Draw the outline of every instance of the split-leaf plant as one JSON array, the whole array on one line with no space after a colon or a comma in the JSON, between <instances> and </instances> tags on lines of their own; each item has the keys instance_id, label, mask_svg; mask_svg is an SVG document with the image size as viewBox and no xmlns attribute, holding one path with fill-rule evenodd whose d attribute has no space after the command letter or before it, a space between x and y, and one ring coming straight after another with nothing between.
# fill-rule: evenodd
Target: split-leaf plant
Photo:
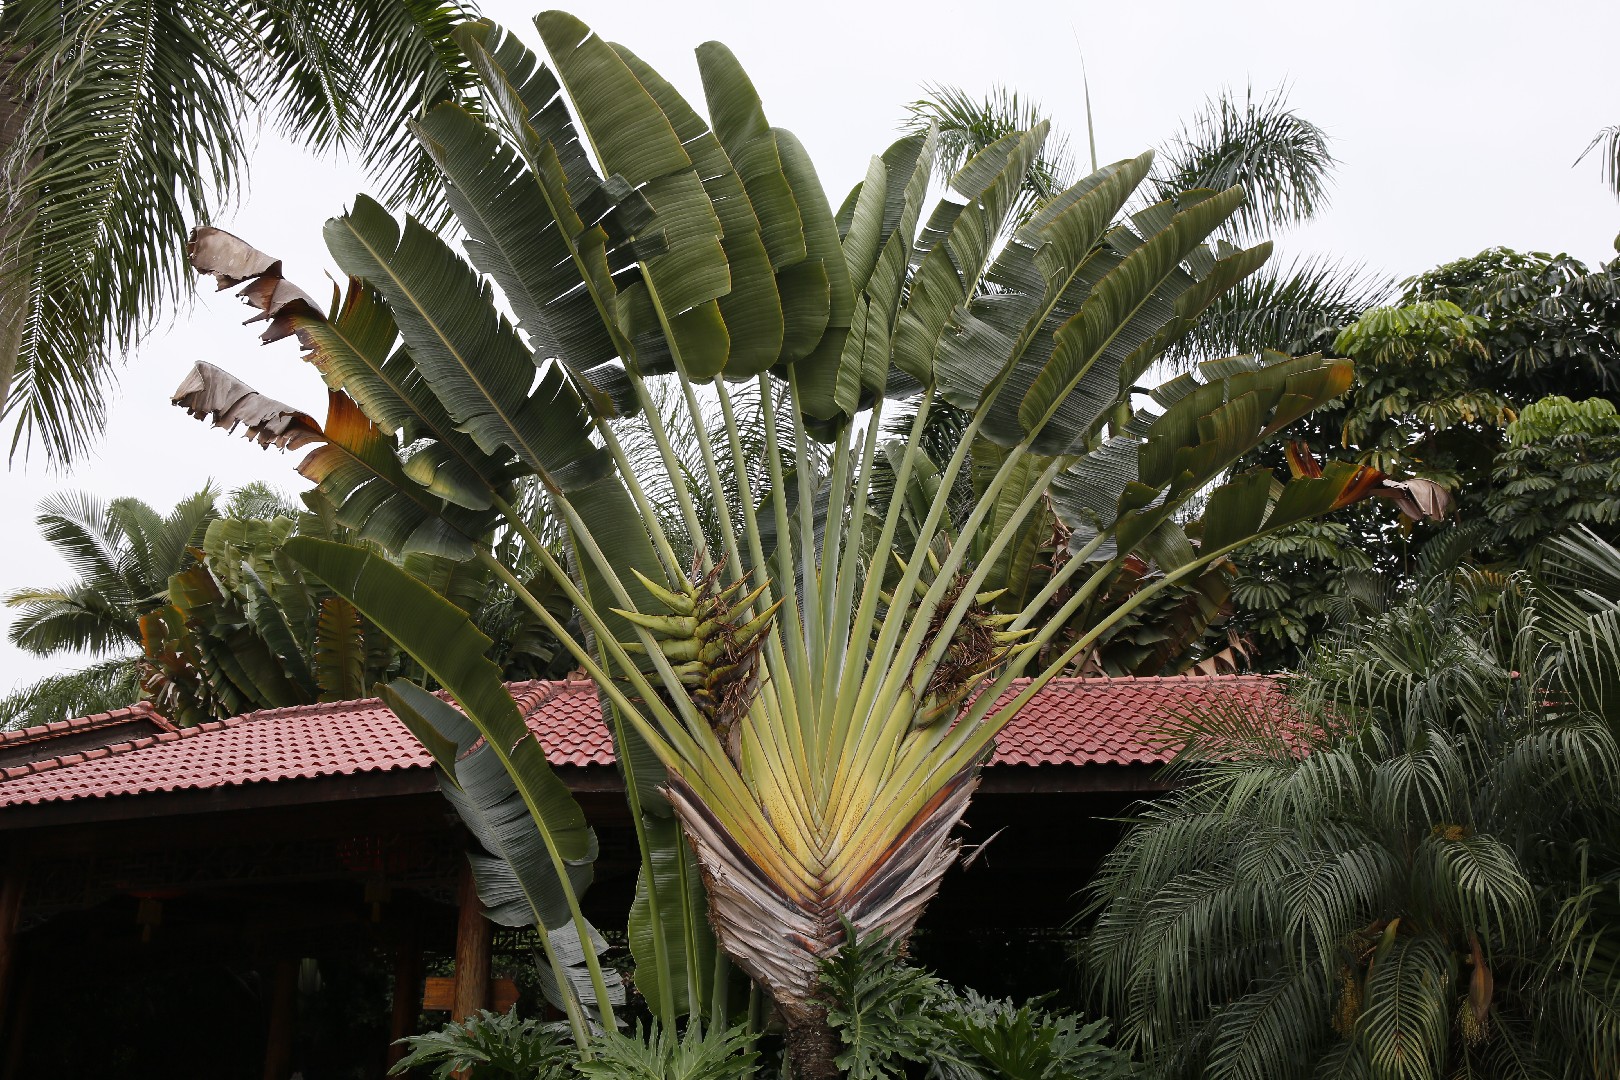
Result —
<instances>
[{"instance_id":1,"label":"split-leaf plant","mask_svg":"<svg viewBox=\"0 0 1620 1080\"><path fill-rule=\"evenodd\" d=\"M1147 393L1135 385L1208 304L1263 263L1270 249L1206 241L1239 208L1240 192L1196 190L1123 216L1152 155L1109 165L1041 204L1006 242L997 238L1046 135L1044 125L1003 138L966 162L925 216L935 140L924 134L895 142L835 212L800 142L768 124L751 82L724 45L698 48L707 120L640 59L560 11L537 17L551 66L490 25L460 36L484 89L480 112L441 105L416 125L464 234L465 259L431 230L364 197L325 227L329 249L351 280L328 313L282 279L277 261L218 231L197 236L193 262L263 310L268 339L295 334L332 389L327 420L301 470L366 541L480 561L523 598L528 590L491 552L492 537L521 537L580 611L581 634L532 605L600 689L642 845L642 879L629 930L638 987L660 1021L726 1022L728 958L774 1001L799 1078L836 1076L836 1043L817 993L817 963L854 931L904 939L954 857L951 837L998 732L1045 682L1131 612L1252 538L1359 498L1380 480L1350 462L1282 483L1268 471L1226 475L1240 454L1349 385L1348 361L1271 354L1214 360ZM373 553L299 538L288 554L396 639L461 708L396 681L383 694L437 755L448 789L488 852L475 862L480 893L497 921L535 923L582 1048L591 1017L610 1024L622 991L599 961L578 903L596 846L577 804L555 776L465 615ZM641 423L676 477L682 460L651 400L661 379L693 415L719 408L723 443L694 422L703 475L668 486L692 538L703 499L749 493L717 516L721 542L689 561L674 549L618 432ZM1049 499L1073 530L1070 559L1019 604L998 600L1034 509ZM1056 651L1043 649L1133 553L1163 572ZM512 510L516 487L537 484L568 536L557 558ZM275 426L315 421L262 398L207 401L208 380L181 403ZM928 461L918 446L931 407L943 400L968 416L949 461ZM754 382L764 415L764 453L741 453L733 388ZM975 469L973 506L957 519L941 497ZM884 436L883 414L903 400L915 410L906 437ZM812 462L811 440L827 445L825 470L783 464ZM1182 524L1195 495L1206 509L1193 529Z\"/></svg>"}]
</instances>

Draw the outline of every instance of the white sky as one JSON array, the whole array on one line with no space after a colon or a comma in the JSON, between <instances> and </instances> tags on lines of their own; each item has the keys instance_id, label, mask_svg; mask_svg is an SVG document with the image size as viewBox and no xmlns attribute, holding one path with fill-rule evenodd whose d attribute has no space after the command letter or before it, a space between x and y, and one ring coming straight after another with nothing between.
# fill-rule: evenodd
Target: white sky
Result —
<instances>
[{"instance_id":1,"label":"white sky","mask_svg":"<svg viewBox=\"0 0 1620 1080\"><path fill-rule=\"evenodd\" d=\"M1084 115L1079 55L1086 53L1100 161L1112 161L1165 141L1211 94L1227 86L1264 93L1286 82L1292 106L1330 132L1339 166L1331 208L1310 227L1279 237L1279 257L1322 252L1400 278L1493 245L1570 253L1591 263L1612 256L1620 207L1600 183L1594 161L1570 166L1600 127L1620 122L1612 49L1620 36L1620 7L1611 0L1338 3L1162 0L1157 3L1031 0L1021 5L824 0L805 9L727 0L702 4L624 0L574 9L604 36L628 45L702 107L692 48L711 37L729 44L755 80L772 123L793 130L807 146L835 207L895 134L904 106L925 82L955 83L977 93L1000 81L1037 99L1082 148ZM288 341L260 351L234 298L207 294L131 358L99 452L68 475L52 474L37 461L0 474L8 520L0 528L0 591L66 582L70 571L38 536L31 517L39 498L66 487L110 498L132 493L164 511L210 478L228 488L257 478L297 491L296 459L201 426L167 401L196 359L219 364L273 397L323 415L322 383ZM321 297L332 265L320 240L321 223L369 186L358 170L310 157L267 133L255 158L251 194L215 222L285 260L289 278ZM67 667L67 661L35 659L0 641L0 689ZM484 11L536 44L529 2L485 0Z\"/></svg>"}]
</instances>

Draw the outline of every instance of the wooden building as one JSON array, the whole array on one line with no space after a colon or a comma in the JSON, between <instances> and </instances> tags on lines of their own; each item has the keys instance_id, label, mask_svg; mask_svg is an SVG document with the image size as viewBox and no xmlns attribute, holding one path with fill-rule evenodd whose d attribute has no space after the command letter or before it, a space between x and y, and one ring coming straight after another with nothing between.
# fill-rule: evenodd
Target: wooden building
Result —
<instances>
[{"instance_id":1,"label":"wooden building","mask_svg":"<svg viewBox=\"0 0 1620 1080\"><path fill-rule=\"evenodd\" d=\"M383 1075L393 1039L420 1029L425 982L460 1015L490 1001L492 975L522 975L524 942L484 921L465 872L466 838L437 788L430 757L385 706L369 700L259 712L181 731L144 705L0 736L0 1080L28 1076L321 1078ZM989 992L1002 992L1034 966L1057 973L1062 929L1079 908L1074 895L1118 833L1111 821L1138 798L1163 789L1158 767L1168 756L1153 734L1164 715L1219 695L1271 698L1275 686L1260 677L1059 680L1045 688L1003 734L967 819L963 842L976 856L951 872L918 933L916 951L928 964ZM586 897L587 914L603 929L622 927L639 865L611 747L591 683L516 683L511 688L553 765L576 793L601 842L596 880Z\"/></svg>"}]
</instances>

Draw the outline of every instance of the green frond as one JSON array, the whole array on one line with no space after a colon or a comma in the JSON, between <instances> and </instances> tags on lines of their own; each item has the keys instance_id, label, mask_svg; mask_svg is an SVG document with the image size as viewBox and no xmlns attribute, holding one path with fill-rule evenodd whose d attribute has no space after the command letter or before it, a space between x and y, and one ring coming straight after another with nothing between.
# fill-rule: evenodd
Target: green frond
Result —
<instances>
[{"instance_id":1,"label":"green frond","mask_svg":"<svg viewBox=\"0 0 1620 1080\"><path fill-rule=\"evenodd\" d=\"M166 517L138 499L122 498L105 503L83 492L60 492L41 501L36 522L44 539L66 559L78 578L59 588L24 587L6 595L5 604L21 610L8 631L12 643L42 656L64 650L86 650L100 655L140 646L139 617L165 602L169 578L187 566L209 523L216 518L217 491L208 486L182 500Z\"/></svg>"},{"instance_id":2,"label":"green frond","mask_svg":"<svg viewBox=\"0 0 1620 1080\"><path fill-rule=\"evenodd\" d=\"M1285 86L1259 98L1249 86L1241 100L1230 90L1208 100L1203 108L1163 149L1154 176L1163 194L1197 187L1219 190L1235 186L1244 189L1247 199L1234 216L1232 227L1234 237L1254 237L1309 221L1327 206L1330 176L1335 165L1326 132L1289 106ZM1281 346L1279 341L1267 341L1271 347Z\"/></svg>"},{"instance_id":3,"label":"green frond","mask_svg":"<svg viewBox=\"0 0 1620 1080\"><path fill-rule=\"evenodd\" d=\"M117 657L74 671L47 677L15 689L0 699L0 730L37 726L132 705L140 698L139 659L130 657Z\"/></svg>"},{"instance_id":4,"label":"green frond","mask_svg":"<svg viewBox=\"0 0 1620 1080\"><path fill-rule=\"evenodd\" d=\"M902 129L917 136L935 129L938 138L935 168L938 178L947 182L971 157L1009 135L1030 130L1051 118L1038 102L1003 84L994 84L983 96L975 97L962 88L948 84L924 84L923 96L907 105ZM1022 221L1036 204L1053 197L1072 183L1076 167L1066 134L1050 136L1039 158L1030 166L1012 219Z\"/></svg>"},{"instance_id":5,"label":"green frond","mask_svg":"<svg viewBox=\"0 0 1620 1080\"><path fill-rule=\"evenodd\" d=\"M1601 178L1604 183L1620 197L1620 125L1611 125L1600 130L1576 160L1576 166L1596 152Z\"/></svg>"},{"instance_id":6,"label":"green frond","mask_svg":"<svg viewBox=\"0 0 1620 1080\"><path fill-rule=\"evenodd\" d=\"M1269 264L1216 300L1187 336L1166 355L1180 367L1204 358L1275 348L1296 356L1329 348L1339 331L1357 319L1364 311L1388 299L1391 284L1357 266L1349 266L1321 257L1298 259L1287 265Z\"/></svg>"},{"instance_id":7,"label":"green frond","mask_svg":"<svg viewBox=\"0 0 1620 1080\"><path fill-rule=\"evenodd\" d=\"M1594 587L1556 591L1521 573L1491 606L1479 606L1455 576L1439 577L1387 612L1364 616L1320 647L1291 687L1291 704L1269 720L1235 707L1177 721L1171 737L1192 740L1181 790L1146 807L1092 884L1094 925L1082 953L1101 997L1120 1018L1122 1035L1165 1075L1470 1076L1584 1076L1610 1052L1620 1000L1619 855L1607 841L1620 782L1614 731L1578 694L1551 689L1576 662L1565 627L1587 628L1620 602L1602 596L1614 558L1588 537L1555 549L1548 569ZM1321 1012L1298 1028L1284 1026L1305 1013L1271 1015L1265 993L1285 976L1316 987Z\"/></svg>"},{"instance_id":8,"label":"green frond","mask_svg":"<svg viewBox=\"0 0 1620 1080\"><path fill-rule=\"evenodd\" d=\"M142 0L83 0L57 20L55 4L18 4L12 39L29 48L8 89L32 102L18 145L2 148L7 214L31 223L0 256L0 268L25 265L29 281L24 336L7 408L19 418L13 453L37 439L52 459L66 459L86 450L101 429L116 359L145 332L167 300L188 290L181 240L192 223L207 218L213 203L234 193L245 159L241 79L221 49L217 28L194 6Z\"/></svg>"},{"instance_id":9,"label":"green frond","mask_svg":"<svg viewBox=\"0 0 1620 1080\"><path fill-rule=\"evenodd\" d=\"M441 204L435 171L403 123L436 102L465 95L473 78L451 36L471 16L455 0L361 0L333 5L291 0L249 0L223 7L200 0L77 0L65 6L37 0L12 0L0 18L0 52L10 59L0 93L22 102L20 131L14 144L0 146L0 220L18 224L0 235L0 310L20 312L17 355L0 355L0 397L17 422L12 455L39 447L50 461L64 463L81 455L100 436L120 360L190 288L182 237L233 199L243 180L251 134L250 105L268 104L289 134L320 149L354 151L397 200L426 211Z\"/></svg>"}]
</instances>

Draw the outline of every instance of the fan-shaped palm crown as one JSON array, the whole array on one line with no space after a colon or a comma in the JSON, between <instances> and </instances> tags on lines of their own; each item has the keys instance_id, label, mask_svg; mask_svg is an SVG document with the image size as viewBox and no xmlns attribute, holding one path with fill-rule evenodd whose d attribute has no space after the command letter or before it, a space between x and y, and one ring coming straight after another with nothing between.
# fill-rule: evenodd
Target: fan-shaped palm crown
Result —
<instances>
[{"instance_id":1,"label":"fan-shaped palm crown","mask_svg":"<svg viewBox=\"0 0 1620 1080\"><path fill-rule=\"evenodd\" d=\"M633 54L558 11L537 18L551 67L490 26L460 38L483 84L483 112L440 105L417 126L465 233L470 265L428 229L363 197L326 227L330 251L354 280L328 315L280 278L276 261L219 232L196 237L193 261L264 309L270 339L295 333L334 391L325 426L204 372L180 397L187 408L320 433L300 468L368 541L483 560L523 597L527 591L490 551L492 529L521 534L577 607L590 638L581 641L534 602L607 700L644 845L643 881L630 935L641 987L660 1011L722 1011L693 873L706 885L707 920L727 954L774 997L789 1026L797 1076L831 1076L832 1038L814 994L817 961L843 941L845 920L861 933L906 934L952 860L950 837L997 732L1036 689L1130 610L1253 536L1360 497L1371 478L1352 464L1282 484L1268 472L1222 478L1239 454L1348 385L1345 362L1271 354L1222 359L1140 396L1134 384L1213 299L1262 263L1270 249L1206 242L1241 202L1238 191L1187 191L1121 217L1152 156L1116 162L1044 201L1004 244L997 240L1045 136L1044 125L1002 138L969 159L925 217L934 139L925 133L890 146L835 214L800 143L770 123L732 53L714 42L698 49L708 119ZM597 964L577 902L594 849L577 808L549 771L466 619L364 551L300 539L288 551L399 641L464 707L466 719L403 683L390 698L436 752L463 814L482 823L481 890L502 918L543 922L553 965L576 958L570 1010L607 1009L618 992ZM1048 496L1074 531L1073 557L1027 602L997 604L1012 549ZM1065 646L1041 652L1133 552L1155 561L1163 577ZM665 461L656 481L693 538L719 531L692 564L676 548L616 425L638 414ZM511 511L513 478L535 477L570 538L571 567L562 566ZM694 418L718 409L722 430L691 423L702 468L694 478L653 407L664 379ZM967 413L963 437L946 462L929 462L919 445L930 407L941 399ZM733 388L756 383L763 449L744 452ZM954 521L941 497L967 468L983 471L972 510ZM897 397L916 405L906 437L886 437L881 415ZM705 524L692 486L738 502ZM1189 534L1181 508L1200 492L1208 508ZM694 868L672 826L672 811L697 855ZM514 327L494 304L493 282L518 320ZM1009 688L1039 654L1035 680ZM830 444L824 473L808 445Z\"/></svg>"}]
</instances>

